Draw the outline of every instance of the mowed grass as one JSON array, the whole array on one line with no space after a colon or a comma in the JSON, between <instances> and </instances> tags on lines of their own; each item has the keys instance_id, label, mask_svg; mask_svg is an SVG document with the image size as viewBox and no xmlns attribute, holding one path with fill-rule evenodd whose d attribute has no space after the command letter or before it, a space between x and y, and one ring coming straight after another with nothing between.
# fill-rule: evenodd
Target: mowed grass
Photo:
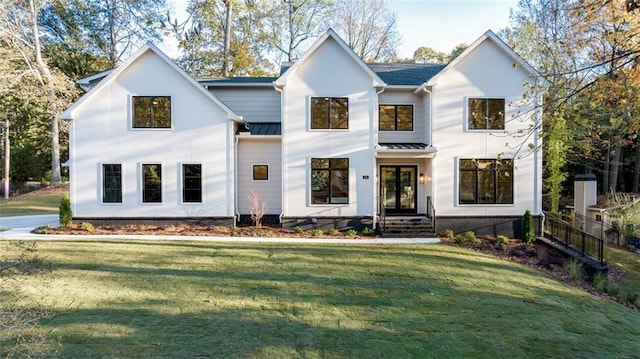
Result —
<instances>
[{"instance_id":1,"label":"mowed grass","mask_svg":"<svg viewBox=\"0 0 640 359\"><path fill-rule=\"evenodd\" d=\"M626 292L627 293L633 295L640 299L640 254L631 252L624 248L612 246L606 246L604 252L606 262L611 266L619 267L625 273L624 276L617 285L617 289L624 298ZM636 299L636 303L640 304L640 300Z\"/></svg>"},{"instance_id":2,"label":"mowed grass","mask_svg":"<svg viewBox=\"0 0 640 359\"><path fill-rule=\"evenodd\" d=\"M63 185L55 189L50 189L43 191L39 191L5 199L4 197L0 198L0 217L43 214L49 214L58 213L61 199L64 191L68 191L68 186Z\"/></svg>"},{"instance_id":3,"label":"mowed grass","mask_svg":"<svg viewBox=\"0 0 640 359\"><path fill-rule=\"evenodd\" d=\"M588 294L534 270L471 251L444 245L401 245L391 246L248 244L196 242L88 241L47 241L37 243L37 255L52 265L49 273L0 276L0 306L4 313L45 313L37 325L0 328L0 356L21 355L74 358L150 357L181 358L520 358L538 357L561 358L633 358L640 352L640 313ZM0 243L6 256L16 255L16 244Z\"/></svg>"}]
</instances>

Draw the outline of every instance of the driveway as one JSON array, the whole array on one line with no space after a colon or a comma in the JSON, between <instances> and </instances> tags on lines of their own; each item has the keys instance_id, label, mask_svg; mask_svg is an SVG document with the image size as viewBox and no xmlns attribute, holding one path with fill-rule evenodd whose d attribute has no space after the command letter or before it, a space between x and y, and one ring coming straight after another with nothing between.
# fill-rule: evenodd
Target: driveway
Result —
<instances>
[{"instance_id":1,"label":"driveway","mask_svg":"<svg viewBox=\"0 0 640 359\"><path fill-rule=\"evenodd\" d=\"M38 227L47 225L54 226L59 226L59 214L48 214L46 215L14 216L15 217L0 217L0 231L0 238L3 238L17 234L25 234Z\"/></svg>"}]
</instances>

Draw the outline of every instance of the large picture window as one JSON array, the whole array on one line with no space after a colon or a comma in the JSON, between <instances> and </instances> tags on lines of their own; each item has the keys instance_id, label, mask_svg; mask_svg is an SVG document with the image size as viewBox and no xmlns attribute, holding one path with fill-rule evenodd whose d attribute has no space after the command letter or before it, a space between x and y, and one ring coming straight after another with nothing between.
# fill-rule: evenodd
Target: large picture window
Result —
<instances>
[{"instance_id":1,"label":"large picture window","mask_svg":"<svg viewBox=\"0 0 640 359\"><path fill-rule=\"evenodd\" d=\"M143 203L162 203L162 168L161 164L142 164L143 180L142 185L143 193L143 197L142 199Z\"/></svg>"},{"instance_id":2,"label":"large picture window","mask_svg":"<svg viewBox=\"0 0 640 359\"><path fill-rule=\"evenodd\" d=\"M379 105L379 127L380 131L413 131L413 105Z\"/></svg>"},{"instance_id":3,"label":"large picture window","mask_svg":"<svg viewBox=\"0 0 640 359\"><path fill-rule=\"evenodd\" d=\"M348 203L349 191L349 159L345 158L336 158L332 159L326 158L311 158L311 185L312 189L311 204L344 204Z\"/></svg>"},{"instance_id":4,"label":"large picture window","mask_svg":"<svg viewBox=\"0 0 640 359\"><path fill-rule=\"evenodd\" d=\"M503 130L505 127L505 99L489 98L469 98L468 103L468 129L473 130Z\"/></svg>"},{"instance_id":5,"label":"large picture window","mask_svg":"<svg viewBox=\"0 0 640 359\"><path fill-rule=\"evenodd\" d=\"M133 96L133 120L132 124L133 128L171 128L171 98L168 96Z\"/></svg>"},{"instance_id":6,"label":"large picture window","mask_svg":"<svg viewBox=\"0 0 640 359\"><path fill-rule=\"evenodd\" d=\"M122 168L121 164L102 164L103 186L103 194L102 199L103 203L122 203Z\"/></svg>"},{"instance_id":7,"label":"large picture window","mask_svg":"<svg viewBox=\"0 0 640 359\"><path fill-rule=\"evenodd\" d=\"M459 159L459 204L513 204L513 160L509 159L495 160L497 159Z\"/></svg>"},{"instance_id":8,"label":"large picture window","mask_svg":"<svg viewBox=\"0 0 640 359\"><path fill-rule=\"evenodd\" d=\"M183 179L182 177L183 193L183 203L198 203L202 202L202 166L199 164L182 164L182 171Z\"/></svg>"},{"instance_id":9,"label":"large picture window","mask_svg":"<svg viewBox=\"0 0 640 359\"><path fill-rule=\"evenodd\" d=\"M348 129L348 98L313 97L311 100L311 129Z\"/></svg>"}]
</instances>

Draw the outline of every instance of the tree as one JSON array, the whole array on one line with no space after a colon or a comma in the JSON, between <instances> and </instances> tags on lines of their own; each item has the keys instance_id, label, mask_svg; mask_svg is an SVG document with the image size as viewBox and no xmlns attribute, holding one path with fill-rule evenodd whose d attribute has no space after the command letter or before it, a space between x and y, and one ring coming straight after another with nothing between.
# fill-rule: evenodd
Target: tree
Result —
<instances>
[{"instance_id":1,"label":"tree","mask_svg":"<svg viewBox=\"0 0 640 359\"><path fill-rule=\"evenodd\" d=\"M446 62L450 62L452 61L468 48L468 45L465 43L461 43L453 48L449 54Z\"/></svg>"},{"instance_id":2,"label":"tree","mask_svg":"<svg viewBox=\"0 0 640 359\"><path fill-rule=\"evenodd\" d=\"M447 62L447 55L441 52L439 52L431 48L422 46L416 49L413 55L413 61L416 63L443 63Z\"/></svg>"},{"instance_id":3,"label":"tree","mask_svg":"<svg viewBox=\"0 0 640 359\"><path fill-rule=\"evenodd\" d=\"M344 39L347 44L359 57L368 62L389 61L397 58L397 46L401 43L399 34L397 30L397 16L387 8L386 0L346 0L337 2L334 15L332 21L334 29Z\"/></svg>"}]
</instances>

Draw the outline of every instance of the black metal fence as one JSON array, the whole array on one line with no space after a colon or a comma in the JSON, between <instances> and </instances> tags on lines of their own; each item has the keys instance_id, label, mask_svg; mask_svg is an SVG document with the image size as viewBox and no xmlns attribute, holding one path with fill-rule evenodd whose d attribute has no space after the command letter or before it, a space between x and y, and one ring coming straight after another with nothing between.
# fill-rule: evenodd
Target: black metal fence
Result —
<instances>
[{"instance_id":1,"label":"black metal fence","mask_svg":"<svg viewBox=\"0 0 640 359\"><path fill-rule=\"evenodd\" d=\"M605 240L573 226L572 223L565 221L554 215L545 212L544 229L544 237L567 250L583 257L588 258L600 265L604 267L604 248Z\"/></svg>"}]
</instances>

